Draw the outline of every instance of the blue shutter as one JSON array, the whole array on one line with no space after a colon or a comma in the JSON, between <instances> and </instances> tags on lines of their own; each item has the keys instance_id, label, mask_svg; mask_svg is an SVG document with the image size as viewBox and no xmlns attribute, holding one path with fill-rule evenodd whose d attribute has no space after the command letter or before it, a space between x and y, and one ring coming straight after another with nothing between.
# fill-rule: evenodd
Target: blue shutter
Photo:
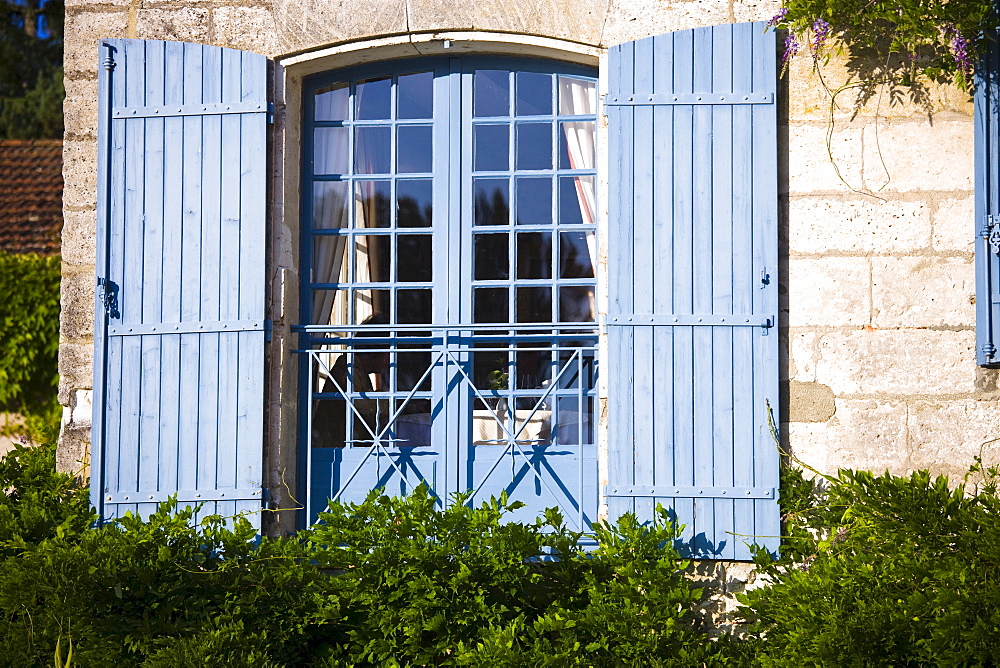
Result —
<instances>
[{"instance_id":1,"label":"blue shutter","mask_svg":"<svg viewBox=\"0 0 1000 668\"><path fill-rule=\"evenodd\" d=\"M610 81L606 104L609 123L610 195L608 350L609 470L605 494L611 519L631 510L642 520L651 519L658 502L669 508L679 524L687 525L678 546L692 558L750 559L749 542L776 550L779 542L778 454L769 429L768 406L777 413L778 377L776 262L777 253L776 48L774 33L758 22L686 30L616 46L610 50Z\"/></svg>"},{"instance_id":2,"label":"blue shutter","mask_svg":"<svg viewBox=\"0 0 1000 668\"><path fill-rule=\"evenodd\" d=\"M1000 81L1000 48L992 38L988 43L988 50L977 71L975 94L975 151L976 227L977 239L975 249L977 292L977 362L984 366L1000 366L998 347L1000 343L1000 179L1000 107Z\"/></svg>"},{"instance_id":3,"label":"blue shutter","mask_svg":"<svg viewBox=\"0 0 1000 668\"><path fill-rule=\"evenodd\" d=\"M97 293L95 343L95 411L92 459L92 501L102 516L110 519L130 511L145 515L175 492L182 503L206 502L201 514L260 511L262 495L264 302L266 180L267 60L259 55L209 46L149 40L107 40L100 47L100 78ZM259 512L250 517L259 527Z\"/></svg>"}]
</instances>

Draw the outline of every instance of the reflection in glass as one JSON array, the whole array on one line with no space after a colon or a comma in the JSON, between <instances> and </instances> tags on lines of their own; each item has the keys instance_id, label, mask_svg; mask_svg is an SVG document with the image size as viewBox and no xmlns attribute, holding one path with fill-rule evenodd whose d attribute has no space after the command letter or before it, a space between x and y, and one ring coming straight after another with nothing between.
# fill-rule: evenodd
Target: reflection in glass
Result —
<instances>
[{"instance_id":1,"label":"reflection in glass","mask_svg":"<svg viewBox=\"0 0 1000 668\"><path fill-rule=\"evenodd\" d=\"M596 220L595 210L596 206L596 200L593 176L582 176L578 177L559 177L559 223L564 224L594 224Z\"/></svg>"},{"instance_id":2,"label":"reflection in glass","mask_svg":"<svg viewBox=\"0 0 1000 668\"><path fill-rule=\"evenodd\" d=\"M473 353L473 381L477 389L497 391L508 389L510 368L508 362L508 353L504 351L488 350L490 351L477 352ZM488 346L496 344L484 344Z\"/></svg>"},{"instance_id":3,"label":"reflection in glass","mask_svg":"<svg viewBox=\"0 0 1000 668\"><path fill-rule=\"evenodd\" d=\"M557 411L552 436L554 442L562 445L577 444L593 444L593 397L583 397L583 409L582 411L578 397L570 396L557 398Z\"/></svg>"},{"instance_id":4,"label":"reflection in glass","mask_svg":"<svg viewBox=\"0 0 1000 668\"><path fill-rule=\"evenodd\" d=\"M475 225L509 225L509 183L507 179L474 179Z\"/></svg>"},{"instance_id":5,"label":"reflection in glass","mask_svg":"<svg viewBox=\"0 0 1000 668\"><path fill-rule=\"evenodd\" d=\"M552 111L552 76L547 74L528 72L518 72L516 76L515 93L516 93L515 112L517 116L540 115L550 115Z\"/></svg>"},{"instance_id":6,"label":"reflection in glass","mask_svg":"<svg viewBox=\"0 0 1000 668\"><path fill-rule=\"evenodd\" d=\"M527 344L530 349L524 350L519 347L516 356L516 389L535 389L545 387L552 378L552 354L551 350L538 349L538 343Z\"/></svg>"},{"instance_id":7,"label":"reflection in glass","mask_svg":"<svg viewBox=\"0 0 1000 668\"><path fill-rule=\"evenodd\" d=\"M397 132L397 158L396 173L427 173L432 171L432 126L428 125L420 126L399 126Z\"/></svg>"},{"instance_id":8,"label":"reflection in glass","mask_svg":"<svg viewBox=\"0 0 1000 668\"><path fill-rule=\"evenodd\" d=\"M348 119L349 105L349 82L339 82L317 89L314 95L314 116L316 121L342 121Z\"/></svg>"},{"instance_id":9,"label":"reflection in glass","mask_svg":"<svg viewBox=\"0 0 1000 668\"><path fill-rule=\"evenodd\" d=\"M312 229L338 229L345 228L349 225L350 207L349 187L347 181L318 181L313 183L313 202Z\"/></svg>"},{"instance_id":10,"label":"reflection in glass","mask_svg":"<svg viewBox=\"0 0 1000 668\"><path fill-rule=\"evenodd\" d=\"M508 322L509 318L507 288L474 288L473 300L474 321L480 323L495 323Z\"/></svg>"},{"instance_id":11,"label":"reflection in glass","mask_svg":"<svg viewBox=\"0 0 1000 668\"><path fill-rule=\"evenodd\" d=\"M354 313L350 323L356 325L367 324L366 320L377 314L386 314L390 312L390 291L386 289L379 289L375 290L354 290Z\"/></svg>"},{"instance_id":12,"label":"reflection in glass","mask_svg":"<svg viewBox=\"0 0 1000 668\"><path fill-rule=\"evenodd\" d=\"M397 323L402 324L418 324L431 323L433 314L432 305L432 291L428 289L398 289L397 294Z\"/></svg>"},{"instance_id":13,"label":"reflection in glass","mask_svg":"<svg viewBox=\"0 0 1000 668\"><path fill-rule=\"evenodd\" d=\"M560 278L594 278L594 266L596 258L596 240L594 231L562 232L559 237L559 250Z\"/></svg>"},{"instance_id":14,"label":"reflection in glass","mask_svg":"<svg viewBox=\"0 0 1000 668\"><path fill-rule=\"evenodd\" d=\"M475 125L473 138L474 148L474 171L506 171L509 166L508 158L509 126L505 125Z\"/></svg>"},{"instance_id":15,"label":"reflection in glass","mask_svg":"<svg viewBox=\"0 0 1000 668\"><path fill-rule=\"evenodd\" d=\"M359 228L387 228L391 226L390 208L391 196L391 182L385 181L364 180L355 182L356 214L355 226Z\"/></svg>"},{"instance_id":16,"label":"reflection in glass","mask_svg":"<svg viewBox=\"0 0 1000 668\"><path fill-rule=\"evenodd\" d=\"M509 278L509 261L508 234L475 234L474 239L474 280L501 280Z\"/></svg>"},{"instance_id":17,"label":"reflection in glass","mask_svg":"<svg viewBox=\"0 0 1000 668\"><path fill-rule=\"evenodd\" d=\"M552 263L551 256L552 236L550 232L538 233L517 233L517 279L542 279L551 278L552 274L551 267Z\"/></svg>"},{"instance_id":18,"label":"reflection in glass","mask_svg":"<svg viewBox=\"0 0 1000 668\"><path fill-rule=\"evenodd\" d=\"M527 323L536 322L550 322L552 318L552 289L548 287L517 287L516 297L517 322Z\"/></svg>"},{"instance_id":19,"label":"reflection in glass","mask_svg":"<svg viewBox=\"0 0 1000 668\"><path fill-rule=\"evenodd\" d=\"M428 234L413 235L400 233L397 237L397 280L401 282L428 282L432 280L432 236Z\"/></svg>"},{"instance_id":20,"label":"reflection in glass","mask_svg":"<svg viewBox=\"0 0 1000 668\"><path fill-rule=\"evenodd\" d=\"M594 286L561 286L559 290L560 322L595 322L595 303Z\"/></svg>"},{"instance_id":21,"label":"reflection in glass","mask_svg":"<svg viewBox=\"0 0 1000 668\"><path fill-rule=\"evenodd\" d=\"M391 250L390 249L391 236L385 235L353 235L355 254L355 272L354 281L359 283L374 282L387 282L391 280L389 271Z\"/></svg>"},{"instance_id":22,"label":"reflection in glass","mask_svg":"<svg viewBox=\"0 0 1000 668\"><path fill-rule=\"evenodd\" d=\"M345 174L348 170L348 160L349 152L348 148L349 130L344 127L319 127L314 129L314 149L313 162L314 166L313 173L319 175Z\"/></svg>"},{"instance_id":23,"label":"reflection in glass","mask_svg":"<svg viewBox=\"0 0 1000 668\"><path fill-rule=\"evenodd\" d=\"M391 128L382 126L356 128L354 165L356 174L385 174L390 172L391 160Z\"/></svg>"},{"instance_id":24,"label":"reflection in glass","mask_svg":"<svg viewBox=\"0 0 1000 668\"><path fill-rule=\"evenodd\" d=\"M397 80L397 117L401 119L428 119L433 117L433 75L430 71L410 74L400 75Z\"/></svg>"},{"instance_id":25,"label":"reflection in glass","mask_svg":"<svg viewBox=\"0 0 1000 668\"><path fill-rule=\"evenodd\" d=\"M516 126L516 169L521 170L552 169L552 125L548 123L520 123Z\"/></svg>"},{"instance_id":26,"label":"reflection in glass","mask_svg":"<svg viewBox=\"0 0 1000 668\"><path fill-rule=\"evenodd\" d=\"M595 121L560 122L560 154L559 169L594 169L595 163L596 125Z\"/></svg>"},{"instance_id":27,"label":"reflection in glass","mask_svg":"<svg viewBox=\"0 0 1000 668\"><path fill-rule=\"evenodd\" d=\"M399 180L396 184L396 204L397 226L405 228L420 227L430 227L432 223L432 181L428 179L415 179L413 180Z\"/></svg>"},{"instance_id":28,"label":"reflection in glass","mask_svg":"<svg viewBox=\"0 0 1000 668\"><path fill-rule=\"evenodd\" d=\"M498 116L509 116L510 105L509 82L509 72L502 70L476 70L474 76L473 105L473 113L475 117Z\"/></svg>"},{"instance_id":29,"label":"reflection in glass","mask_svg":"<svg viewBox=\"0 0 1000 668\"><path fill-rule=\"evenodd\" d=\"M567 76L559 76L559 115L596 115L596 82Z\"/></svg>"},{"instance_id":30,"label":"reflection in glass","mask_svg":"<svg viewBox=\"0 0 1000 668\"><path fill-rule=\"evenodd\" d=\"M515 179L516 193L516 219L518 225L552 224L552 180L547 177L519 177Z\"/></svg>"},{"instance_id":31,"label":"reflection in glass","mask_svg":"<svg viewBox=\"0 0 1000 668\"><path fill-rule=\"evenodd\" d=\"M356 120L370 120L389 119L391 111L391 76L358 81L356 88Z\"/></svg>"},{"instance_id":32,"label":"reflection in glass","mask_svg":"<svg viewBox=\"0 0 1000 668\"><path fill-rule=\"evenodd\" d=\"M396 402L397 410L401 409L402 414L397 418L390 429L392 437L398 440L393 443L394 447L406 448L417 447L426 447L431 445L431 401L426 399L412 399L404 405L401 399Z\"/></svg>"}]
</instances>

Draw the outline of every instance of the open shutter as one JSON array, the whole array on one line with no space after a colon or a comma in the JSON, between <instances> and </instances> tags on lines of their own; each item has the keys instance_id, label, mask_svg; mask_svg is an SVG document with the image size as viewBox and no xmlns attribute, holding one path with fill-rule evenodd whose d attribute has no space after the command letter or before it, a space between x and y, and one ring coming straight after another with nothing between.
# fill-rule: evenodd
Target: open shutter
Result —
<instances>
[{"instance_id":1,"label":"open shutter","mask_svg":"<svg viewBox=\"0 0 1000 668\"><path fill-rule=\"evenodd\" d=\"M95 345L95 410L92 463L92 500L102 517L113 518L130 511L145 515L173 493L184 504L206 502L201 514L260 511L262 495L264 299L266 182L267 62L263 56L219 47L149 40L106 40L100 46L100 76L97 291ZM249 518L259 526L259 512Z\"/></svg>"},{"instance_id":2,"label":"open shutter","mask_svg":"<svg viewBox=\"0 0 1000 668\"><path fill-rule=\"evenodd\" d=\"M623 44L610 49L610 83L606 101L610 146L609 310L607 314L609 457L606 497L610 519L630 511L648 521L659 503L670 509L677 522L686 526L679 547L692 558L750 559L749 542L776 550L779 542L778 455L769 426L769 406L777 415L778 373L776 263L777 252L776 49L774 33L759 22L682 31Z\"/></svg>"},{"instance_id":3,"label":"open shutter","mask_svg":"<svg viewBox=\"0 0 1000 668\"><path fill-rule=\"evenodd\" d=\"M975 137L976 227L977 239L975 249L977 292L977 362L984 366L1000 366L998 347L1000 343L1000 175L1000 68L1000 46L991 39L977 72L975 92Z\"/></svg>"}]
</instances>

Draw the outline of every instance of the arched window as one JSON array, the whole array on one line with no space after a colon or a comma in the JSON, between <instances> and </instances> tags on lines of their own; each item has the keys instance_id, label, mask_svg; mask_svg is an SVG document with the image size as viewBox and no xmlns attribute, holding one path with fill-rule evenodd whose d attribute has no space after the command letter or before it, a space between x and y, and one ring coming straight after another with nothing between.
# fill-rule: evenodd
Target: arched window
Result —
<instances>
[{"instance_id":1,"label":"arched window","mask_svg":"<svg viewBox=\"0 0 1000 668\"><path fill-rule=\"evenodd\" d=\"M306 363L302 437L310 482L310 515L324 508L328 497L355 501L377 487L398 494L426 481L442 499L454 492L474 490L474 500L502 493L526 503L525 517L533 517L544 507L558 506L584 526L596 517L596 452L593 414L596 377L596 72L552 61L474 58L404 61L318 75L306 82L302 252Z\"/></svg>"}]
</instances>

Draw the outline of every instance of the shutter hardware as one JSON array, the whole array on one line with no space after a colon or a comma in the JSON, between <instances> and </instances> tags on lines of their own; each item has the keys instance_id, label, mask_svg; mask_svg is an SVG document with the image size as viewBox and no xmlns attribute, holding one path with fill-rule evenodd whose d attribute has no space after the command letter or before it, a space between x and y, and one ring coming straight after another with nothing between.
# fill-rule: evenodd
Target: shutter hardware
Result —
<instances>
[{"instance_id":1,"label":"shutter hardware","mask_svg":"<svg viewBox=\"0 0 1000 668\"><path fill-rule=\"evenodd\" d=\"M985 215L985 222L984 226L980 231L980 236L984 238L988 243L992 252L997 255L1000 255L1000 221L996 215Z\"/></svg>"},{"instance_id":2,"label":"shutter hardware","mask_svg":"<svg viewBox=\"0 0 1000 668\"><path fill-rule=\"evenodd\" d=\"M763 316L748 314L734 314L724 315L700 314L682 315L623 314L607 316L606 325L611 326L706 326L759 327L766 329L774 326L775 319L771 316Z\"/></svg>"},{"instance_id":3,"label":"shutter hardware","mask_svg":"<svg viewBox=\"0 0 1000 668\"><path fill-rule=\"evenodd\" d=\"M771 487L748 487L657 485L609 485L605 487L605 497L653 497L676 498L696 498L771 499L775 498L775 489Z\"/></svg>"},{"instance_id":4,"label":"shutter hardware","mask_svg":"<svg viewBox=\"0 0 1000 668\"><path fill-rule=\"evenodd\" d=\"M109 279L99 277L97 280L98 287L102 289L100 298L106 313L109 318L121 318L118 305L118 298L119 286L114 282Z\"/></svg>"}]
</instances>

